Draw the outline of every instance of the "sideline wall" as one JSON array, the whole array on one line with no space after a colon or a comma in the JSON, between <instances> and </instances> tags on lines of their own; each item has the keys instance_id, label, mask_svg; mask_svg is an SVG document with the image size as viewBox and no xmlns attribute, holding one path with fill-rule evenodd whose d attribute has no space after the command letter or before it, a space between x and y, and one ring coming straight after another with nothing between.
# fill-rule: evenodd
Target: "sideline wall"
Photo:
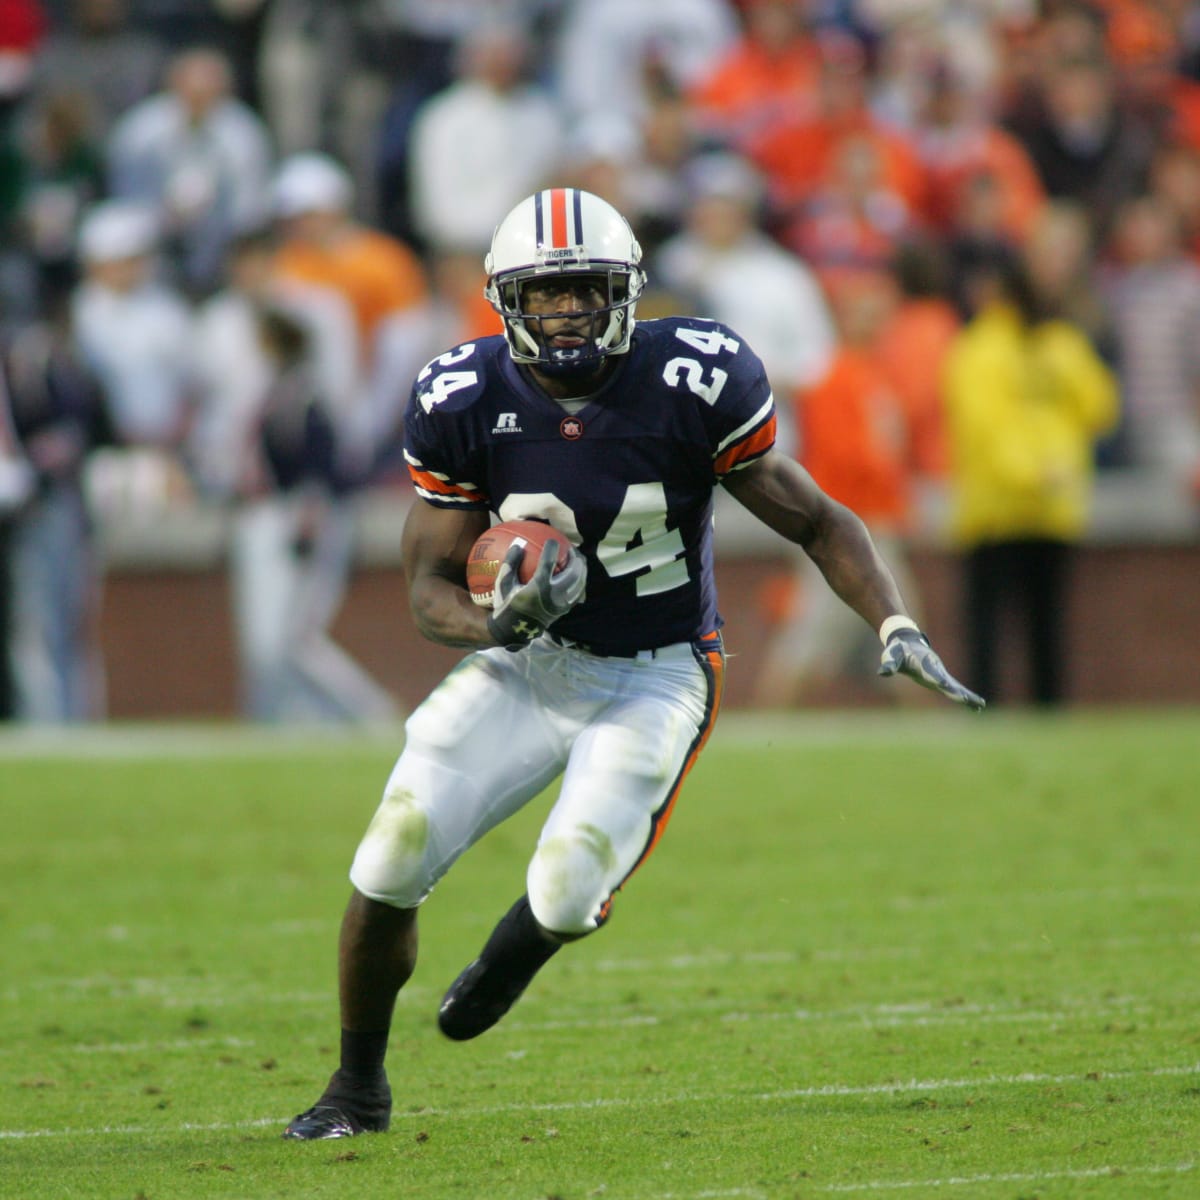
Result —
<instances>
[{"instance_id":1,"label":"sideline wall","mask_svg":"<svg viewBox=\"0 0 1200 1200\"><path fill-rule=\"evenodd\" d=\"M1068 623L1071 634L1070 697L1075 704L1200 704L1200 545L1102 544L1080 548ZM226 718L237 713L237 687L226 577L219 566L128 566L112 568L106 580L100 634L107 664L110 717L123 719ZM367 564L358 570L334 630L340 641L392 691L407 710L461 657L461 652L432 645L416 634L409 617L403 576L398 564ZM773 579L786 569L782 558L761 555L741 557L719 553L717 571L729 653L726 705L747 707L768 635L768 597ZM926 627L952 672L965 671L957 620L959 573L957 558L939 549L920 549L911 556L923 592ZM815 698L818 703L847 704L879 702L846 687ZM1018 689L1024 678L1013 663L1006 683ZM933 701L920 693L908 703Z\"/></svg>"}]
</instances>

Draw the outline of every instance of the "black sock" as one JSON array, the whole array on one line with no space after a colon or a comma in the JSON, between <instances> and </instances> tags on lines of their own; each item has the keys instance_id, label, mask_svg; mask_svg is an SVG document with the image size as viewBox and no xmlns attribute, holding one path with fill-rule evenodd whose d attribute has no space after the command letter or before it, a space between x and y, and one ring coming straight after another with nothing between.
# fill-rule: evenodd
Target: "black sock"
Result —
<instances>
[{"instance_id":1,"label":"black sock","mask_svg":"<svg viewBox=\"0 0 1200 1200\"><path fill-rule=\"evenodd\" d=\"M531 977L561 948L562 943L547 935L533 916L527 895L522 895L497 925L480 954L483 963Z\"/></svg>"},{"instance_id":2,"label":"black sock","mask_svg":"<svg viewBox=\"0 0 1200 1200\"><path fill-rule=\"evenodd\" d=\"M359 1084L372 1084L382 1080L384 1076L384 1062L388 1041L389 1031L358 1032L343 1029L341 1035L341 1060L340 1075L348 1082Z\"/></svg>"}]
</instances>

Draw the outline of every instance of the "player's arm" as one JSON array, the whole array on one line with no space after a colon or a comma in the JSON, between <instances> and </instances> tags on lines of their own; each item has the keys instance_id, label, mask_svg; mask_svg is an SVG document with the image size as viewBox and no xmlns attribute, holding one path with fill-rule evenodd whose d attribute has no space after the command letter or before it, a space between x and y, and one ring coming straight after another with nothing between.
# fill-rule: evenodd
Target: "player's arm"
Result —
<instances>
[{"instance_id":1,"label":"player's arm","mask_svg":"<svg viewBox=\"0 0 1200 1200\"><path fill-rule=\"evenodd\" d=\"M465 567L469 552L476 538L490 525L487 511L442 508L417 499L410 510L403 532L402 554L411 611L419 631L432 641L451 646L474 647L496 644L488 629L487 612L472 601L465 582Z\"/></svg>"},{"instance_id":2,"label":"player's arm","mask_svg":"<svg viewBox=\"0 0 1200 1200\"><path fill-rule=\"evenodd\" d=\"M864 523L856 514L827 495L798 462L774 450L724 478L725 489L755 516L786 539L800 545L815 562L836 594L876 629L890 616L907 612L891 572L878 553Z\"/></svg>"},{"instance_id":3,"label":"player's arm","mask_svg":"<svg viewBox=\"0 0 1200 1200\"><path fill-rule=\"evenodd\" d=\"M547 541L532 577L522 584L518 576L524 548L518 543L510 547L495 582L495 600L490 610L474 604L466 585L466 563L474 542L491 524L486 511L450 509L419 502L414 505L405 524L402 549L411 608L417 626L426 638L446 645L468 647L501 645L519 650L583 599L587 569L583 556L570 546L566 565L556 571L558 542Z\"/></svg>"},{"instance_id":4,"label":"player's arm","mask_svg":"<svg viewBox=\"0 0 1200 1200\"><path fill-rule=\"evenodd\" d=\"M951 677L907 611L892 573L878 552L864 523L856 514L826 494L797 462L773 450L747 466L724 477L724 487L735 499L777 533L800 546L812 558L835 593L875 629L884 644L880 673L886 675L901 673L959 703L978 710L985 702Z\"/></svg>"}]
</instances>

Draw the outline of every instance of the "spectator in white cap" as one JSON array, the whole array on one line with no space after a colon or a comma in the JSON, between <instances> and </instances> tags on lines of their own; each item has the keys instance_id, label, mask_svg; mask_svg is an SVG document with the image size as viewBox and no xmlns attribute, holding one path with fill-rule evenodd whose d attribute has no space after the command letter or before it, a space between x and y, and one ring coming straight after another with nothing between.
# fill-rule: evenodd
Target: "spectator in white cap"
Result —
<instances>
[{"instance_id":1,"label":"spectator in white cap","mask_svg":"<svg viewBox=\"0 0 1200 1200\"><path fill-rule=\"evenodd\" d=\"M145 205L118 201L109 201L95 205L89 210L80 226L78 252L83 262L102 266L106 264L131 264L157 252L160 236L159 223L153 211Z\"/></svg>"},{"instance_id":2,"label":"spectator in white cap","mask_svg":"<svg viewBox=\"0 0 1200 1200\"><path fill-rule=\"evenodd\" d=\"M272 202L275 215L281 218L295 218L314 213L345 214L352 209L354 198L354 190L350 174L332 157L318 152L305 152L294 155L283 162L274 179L272 187Z\"/></svg>"},{"instance_id":3,"label":"spectator in white cap","mask_svg":"<svg viewBox=\"0 0 1200 1200\"><path fill-rule=\"evenodd\" d=\"M84 276L72 296L72 321L79 352L102 386L115 435L122 446L151 448L157 468L147 473L145 456L139 460L138 477L158 480L165 490L180 476L174 454L185 433L188 414L187 368L191 335L191 311L180 293L158 276L159 227L154 212L120 200L103 202L85 213L77 242ZM131 458L123 464L132 473Z\"/></svg>"}]
</instances>

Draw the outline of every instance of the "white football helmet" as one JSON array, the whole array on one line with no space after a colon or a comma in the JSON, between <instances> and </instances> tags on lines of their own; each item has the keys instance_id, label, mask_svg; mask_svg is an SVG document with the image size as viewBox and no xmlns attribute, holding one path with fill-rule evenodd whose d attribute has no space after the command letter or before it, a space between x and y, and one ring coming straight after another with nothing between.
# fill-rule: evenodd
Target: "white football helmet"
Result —
<instances>
[{"instance_id":1,"label":"white football helmet","mask_svg":"<svg viewBox=\"0 0 1200 1200\"><path fill-rule=\"evenodd\" d=\"M647 279L640 265L641 249L627 221L613 206L593 194L573 188L555 188L538 192L522 201L497 225L485 263L488 278L485 295L503 319L505 336L513 359L555 373L593 369L602 358L627 352L634 327L634 309ZM565 351L550 349L540 331L541 317L524 311L521 290L529 280L566 274L597 276L607 281L607 304L593 312L591 332L584 347Z\"/></svg>"}]
</instances>

